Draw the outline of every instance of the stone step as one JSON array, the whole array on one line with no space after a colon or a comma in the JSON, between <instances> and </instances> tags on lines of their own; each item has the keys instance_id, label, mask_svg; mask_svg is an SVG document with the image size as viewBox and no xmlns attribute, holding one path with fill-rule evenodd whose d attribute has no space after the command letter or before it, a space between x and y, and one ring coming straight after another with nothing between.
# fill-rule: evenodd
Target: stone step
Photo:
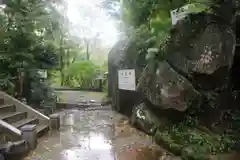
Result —
<instances>
[{"instance_id":1,"label":"stone step","mask_svg":"<svg viewBox=\"0 0 240 160\"><path fill-rule=\"evenodd\" d=\"M1 114L5 113L14 112L16 111L16 107L14 105L10 104L2 104L4 105L0 105L0 112Z\"/></svg>"},{"instance_id":2,"label":"stone step","mask_svg":"<svg viewBox=\"0 0 240 160\"><path fill-rule=\"evenodd\" d=\"M36 118L26 118L28 119L24 119L16 122L12 124L13 126L19 129L21 129L22 126L29 124L38 124L38 119Z\"/></svg>"},{"instance_id":3,"label":"stone step","mask_svg":"<svg viewBox=\"0 0 240 160\"><path fill-rule=\"evenodd\" d=\"M1 99L0 97L0 105L4 104L4 99Z\"/></svg>"},{"instance_id":4,"label":"stone step","mask_svg":"<svg viewBox=\"0 0 240 160\"><path fill-rule=\"evenodd\" d=\"M0 114L0 119L1 119L7 123L11 124L24 119L27 117L27 112L9 112L11 113Z\"/></svg>"},{"instance_id":5,"label":"stone step","mask_svg":"<svg viewBox=\"0 0 240 160\"><path fill-rule=\"evenodd\" d=\"M37 132L37 136L40 137L47 133L49 130L49 125L44 125L40 124L42 125L38 124L36 127Z\"/></svg>"}]
</instances>

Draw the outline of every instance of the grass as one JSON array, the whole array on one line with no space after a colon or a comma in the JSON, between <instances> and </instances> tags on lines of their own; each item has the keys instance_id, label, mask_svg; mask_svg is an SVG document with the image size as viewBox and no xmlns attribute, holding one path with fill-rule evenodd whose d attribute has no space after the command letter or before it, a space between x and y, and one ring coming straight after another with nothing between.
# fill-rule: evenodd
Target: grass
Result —
<instances>
[{"instance_id":1,"label":"grass","mask_svg":"<svg viewBox=\"0 0 240 160\"><path fill-rule=\"evenodd\" d=\"M157 130L156 134L154 136L155 141L159 144L164 146L168 150L176 155L181 156L185 159L202 160L208 159L211 155L223 153L228 152L231 147L233 143L233 141L226 135L210 134L206 132L200 130L193 127L178 125L180 126L173 125L170 127L166 127L166 126L162 128Z\"/></svg>"}]
</instances>

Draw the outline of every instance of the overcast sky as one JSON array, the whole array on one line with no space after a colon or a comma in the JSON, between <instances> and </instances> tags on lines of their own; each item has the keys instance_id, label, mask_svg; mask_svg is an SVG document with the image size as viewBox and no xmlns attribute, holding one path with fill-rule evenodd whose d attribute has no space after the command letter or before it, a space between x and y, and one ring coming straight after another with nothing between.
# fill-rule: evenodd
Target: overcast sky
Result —
<instances>
[{"instance_id":1,"label":"overcast sky","mask_svg":"<svg viewBox=\"0 0 240 160\"><path fill-rule=\"evenodd\" d=\"M115 21L111 17L107 15L106 11L104 11L104 9L100 7L101 5L102 0L65 0L68 6L67 14L69 21L73 24L73 28L69 29L72 30L75 34L75 36L87 37L88 38L94 37L98 35L105 46L111 47L114 43L115 44L118 38L118 34Z\"/></svg>"}]
</instances>

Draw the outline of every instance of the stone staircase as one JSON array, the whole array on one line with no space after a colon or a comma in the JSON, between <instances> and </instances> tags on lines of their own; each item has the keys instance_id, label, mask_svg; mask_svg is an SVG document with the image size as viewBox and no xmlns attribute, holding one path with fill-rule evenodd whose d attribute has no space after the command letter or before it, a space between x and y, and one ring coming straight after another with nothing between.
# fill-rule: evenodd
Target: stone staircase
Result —
<instances>
[{"instance_id":1,"label":"stone staircase","mask_svg":"<svg viewBox=\"0 0 240 160\"><path fill-rule=\"evenodd\" d=\"M36 124L36 128L37 136L42 136L43 134L48 132L49 128L49 118L37 111L33 109L25 104L22 103L16 99L10 96L3 92L0 92L0 137L8 136L7 137L5 141L9 141L12 140L12 141L21 139L21 127L28 124Z\"/></svg>"}]
</instances>

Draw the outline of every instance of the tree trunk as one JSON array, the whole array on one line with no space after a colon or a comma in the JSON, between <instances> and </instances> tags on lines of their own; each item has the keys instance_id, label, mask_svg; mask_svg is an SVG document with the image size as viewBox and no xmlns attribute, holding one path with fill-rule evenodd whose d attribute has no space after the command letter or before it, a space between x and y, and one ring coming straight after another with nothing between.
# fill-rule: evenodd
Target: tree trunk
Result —
<instances>
[{"instance_id":1,"label":"tree trunk","mask_svg":"<svg viewBox=\"0 0 240 160\"><path fill-rule=\"evenodd\" d=\"M64 77L65 79L64 70L63 72L65 64L64 63L64 52L62 47L63 41L63 39L61 39L60 46L60 66L61 80L61 86L65 85L64 84Z\"/></svg>"},{"instance_id":2,"label":"tree trunk","mask_svg":"<svg viewBox=\"0 0 240 160\"><path fill-rule=\"evenodd\" d=\"M89 47L89 43L87 43L86 50L86 59L89 60L90 60Z\"/></svg>"},{"instance_id":3,"label":"tree trunk","mask_svg":"<svg viewBox=\"0 0 240 160\"><path fill-rule=\"evenodd\" d=\"M20 69L17 70L17 74L16 89L16 95L18 98L22 98L23 94L23 88L24 76L24 72Z\"/></svg>"}]
</instances>

